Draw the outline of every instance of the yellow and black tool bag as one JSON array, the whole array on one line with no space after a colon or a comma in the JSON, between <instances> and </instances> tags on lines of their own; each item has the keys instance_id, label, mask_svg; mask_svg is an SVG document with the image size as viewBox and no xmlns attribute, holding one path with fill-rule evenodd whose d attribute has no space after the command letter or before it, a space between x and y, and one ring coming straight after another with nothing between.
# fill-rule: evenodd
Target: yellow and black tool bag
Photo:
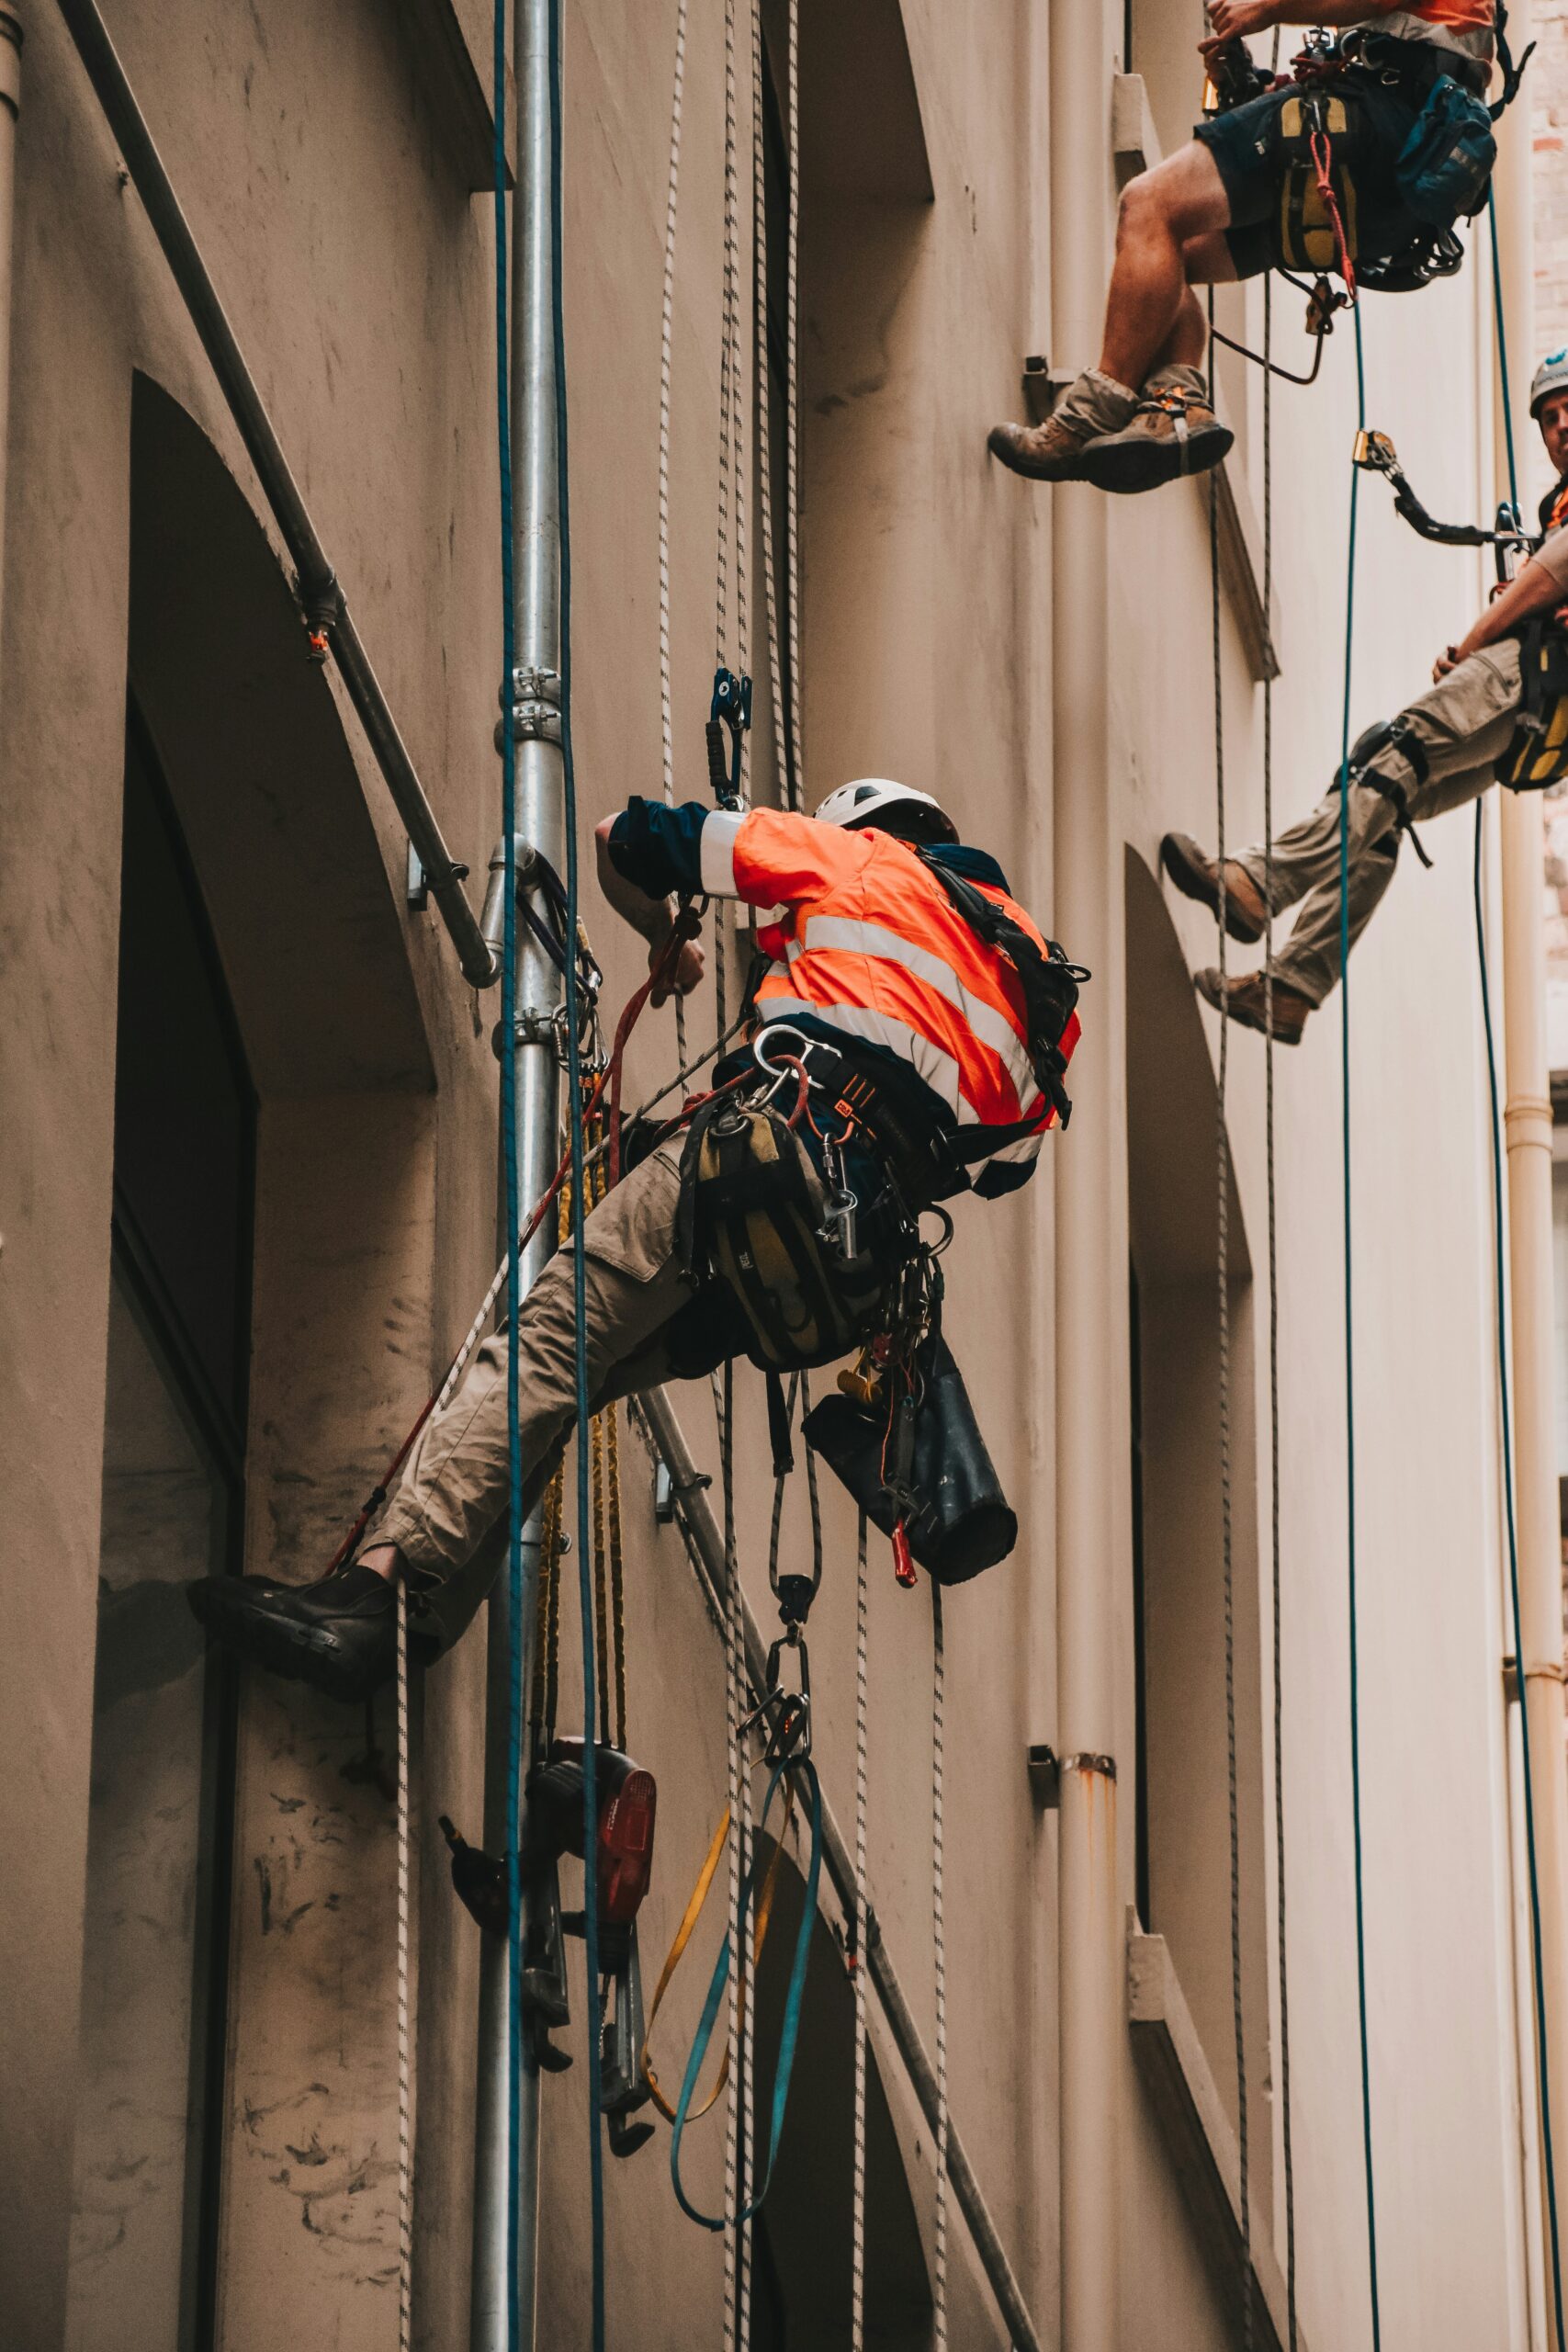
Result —
<instances>
[{"instance_id":1,"label":"yellow and black tool bag","mask_svg":"<svg viewBox=\"0 0 1568 2352\"><path fill-rule=\"evenodd\" d=\"M795 1371L830 1363L858 1345L884 1323L893 1267L868 1250L848 1260L823 1233L822 1195L803 1146L784 1114L770 1104L728 1095L696 1114L682 1154L678 1236L681 1257L694 1283L721 1282L743 1312L747 1356L765 1372Z\"/></svg>"},{"instance_id":2,"label":"yellow and black tool bag","mask_svg":"<svg viewBox=\"0 0 1568 2352\"><path fill-rule=\"evenodd\" d=\"M1339 209L1347 251L1353 262L1357 252L1357 198L1354 173L1361 141L1360 109L1353 90L1307 87L1287 98L1279 112L1277 137L1280 183L1276 224L1277 262L1286 267L1323 274L1337 268L1339 258L1332 215L1319 184L1318 166L1312 149L1314 135L1328 141L1328 179Z\"/></svg>"},{"instance_id":3,"label":"yellow and black tool bag","mask_svg":"<svg viewBox=\"0 0 1568 2352\"><path fill-rule=\"evenodd\" d=\"M1521 691L1519 722L1499 763L1498 779L1511 790L1540 790L1568 775L1568 630L1552 616L1527 626L1520 638Z\"/></svg>"}]
</instances>

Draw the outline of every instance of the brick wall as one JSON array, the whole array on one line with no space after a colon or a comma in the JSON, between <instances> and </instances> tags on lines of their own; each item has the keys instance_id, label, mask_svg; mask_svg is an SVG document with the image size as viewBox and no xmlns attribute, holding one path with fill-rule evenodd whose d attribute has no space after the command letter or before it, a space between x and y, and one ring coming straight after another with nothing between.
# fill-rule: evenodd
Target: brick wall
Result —
<instances>
[{"instance_id":1,"label":"brick wall","mask_svg":"<svg viewBox=\"0 0 1568 2352\"><path fill-rule=\"evenodd\" d=\"M1535 156L1534 201L1536 252L1536 356L1568 345L1568 0L1534 0L1534 33L1538 47L1528 72L1526 87L1530 100Z\"/></svg>"}]
</instances>

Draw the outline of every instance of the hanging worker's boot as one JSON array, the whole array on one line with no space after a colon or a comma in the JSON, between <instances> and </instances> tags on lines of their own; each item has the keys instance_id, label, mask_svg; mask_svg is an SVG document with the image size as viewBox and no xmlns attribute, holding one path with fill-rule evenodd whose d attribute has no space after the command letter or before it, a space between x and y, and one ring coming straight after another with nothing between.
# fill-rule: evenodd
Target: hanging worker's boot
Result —
<instances>
[{"instance_id":1,"label":"hanging worker's boot","mask_svg":"<svg viewBox=\"0 0 1568 2352\"><path fill-rule=\"evenodd\" d=\"M990 453L1015 472L1031 479L1054 482L1085 479L1081 455L1089 441L1114 434L1133 417L1139 395L1098 370L1084 370L1062 396L1044 423L1034 427L1008 423L993 427L987 439Z\"/></svg>"},{"instance_id":2,"label":"hanging worker's boot","mask_svg":"<svg viewBox=\"0 0 1568 2352\"><path fill-rule=\"evenodd\" d=\"M1163 870L1180 893L1204 906L1218 918L1223 897L1224 924L1227 935L1244 944L1255 944L1263 935L1267 917L1262 897L1243 867L1228 860L1223 872L1190 836L1174 831L1162 839L1159 857Z\"/></svg>"},{"instance_id":3,"label":"hanging worker's boot","mask_svg":"<svg viewBox=\"0 0 1568 2352\"><path fill-rule=\"evenodd\" d=\"M1086 445L1082 454L1082 476L1102 490L1122 494L1143 492L1184 475L1207 471L1221 462L1233 446L1234 434L1215 417L1202 372L1192 367L1173 364L1157 370L1149 378L1131 419L1119 430L1104 433Z\"/></svg>"},{"instance_id":4,"label":"hanging worker's boot","mask_svg":"<svg viewBox=\"0 0 1568 2352\"><path fill-rule=\"evenodd\" d=\"M213 1576L186 1586L187 1600L196 1616L216 1638L248 1660L287 1679L301 1680L333 1697L352 1702L363 1700L391 1677L396 1662L396 1591L391 1582L370 1569L353 1563L310 1585L291 1586L263 1578Z\"/></svg>"},{"instance_id":5,"label":"hanging worker's boot","mask_svg":"<svg viewBox=\"0 0 1568 2352\"><path fill-rule=\"evenodd\" d=\"M1266 1035L1268 1030L1264 975L1256 972L1242 978L1222 978L1218 970L1209 967L1194 974L1194 987L1206 1001L1238 1024ZM1308 1014L1315 1008L1303 995L1275 980L1272 990L1272 1031L1275 1043L1289 1046L1299 1045Z\"/></svg>"}]
</instances>

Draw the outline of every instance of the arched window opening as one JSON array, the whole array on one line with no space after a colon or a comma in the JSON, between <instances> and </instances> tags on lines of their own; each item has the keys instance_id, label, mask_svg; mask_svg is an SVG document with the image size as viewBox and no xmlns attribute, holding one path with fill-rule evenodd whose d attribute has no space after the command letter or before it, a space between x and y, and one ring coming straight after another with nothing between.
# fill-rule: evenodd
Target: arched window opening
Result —
<instances>
[{"instance_id":1,"label":"arched window opening","mask_svg":"<svg viewBox=\"0 0 1568 2352\"><path fill-rule=\"evenodd\" d=\"M145 727L132 705L126 755L115 1123L115 1189L70 2324L72 2352L108 2352L127 2338L186 2348L210 2341L224 2047L234 1723L232 1677L204 1648L181 1588L188 1578L238 1566L242 1527L254 1106L246 1063L195 874Z\"/></svg>"},{"instance_id":2,"label":"arched window opening","mask_svg":"<svg viewBox=\"0 0 1568 2352\"><path fill-rule=\"evenodd\" d=\"M819 1915L815 1923L788 2111L772 2185L754 2230L753 2310L750 2352L847 2352L850 2338L853 2096L853 1996L841 1953ZM868 2050L865 2251L866 2342L881 2352L926 2352L931 2341L931 2302L918 2222L893 2120L873 2051ZM756 2104L759 2148L763 2145L790 1964L805 1897L804 1883L787 1857L781 1870L757 1991L759 2056Z\"/></svg>"},{"instance_id":3,"label":"arched window opening","mask_svg":"<svg viewBox=\"0 0 1568 2352\"><path fill-rule=\"evenodd\" d=\"M1217 1284L1216 1091L1213 1063L1187 967L1154 877L1131 850L1126 858L1126 1009L1129 1219L1132 1255L1130 1358L1136 1694L1138 1908L1145 1928L1164 1937L1213 2075L1235 2121L1236 2089L1230 1925L1230 1861ZM1261 1638L1251 1261L1233 1173L1228 1202L1231 1530L1244 1996L1255 2196L1266 2211L1269 2145L1266 2107L1269 2063Z\"/></svg>"}]
</instances>

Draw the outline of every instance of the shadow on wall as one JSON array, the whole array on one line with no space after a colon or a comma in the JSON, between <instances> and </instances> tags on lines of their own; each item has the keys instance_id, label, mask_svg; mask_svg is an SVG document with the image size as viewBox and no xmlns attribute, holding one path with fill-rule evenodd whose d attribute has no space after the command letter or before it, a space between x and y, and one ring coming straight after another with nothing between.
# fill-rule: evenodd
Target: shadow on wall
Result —
<instances>
[{"instance_id":1,"label":"shadow on wall","mask_svg":"<svg viewBox=\"0 0 1568 2352\"><path fill-rule=\"evenodd\" d=\"M820 1914L814 1924L795 2074L776 2169L757 2229L751 2352L847 2352L850 2341L853 2079L853 1998L842 1955ZM866 2339L886 2352L927 2352L931 2340L931 2301L914 2205L874 2054L868 2047L865 2270ZM790 1963L804 1903L804 1883L786 1852L779 1875L770 1932L758 1983L757 2015L761 2053L756 2094L757 2142L763 2148L773 2088L771 2055L778 2047ZM769 1840L758 1839L764 1865Z\"/></svg>"},{"instance_id":2,"label":"shadow on wall","mask_svg":"<svg viewBox=\"0 0 1568 2352\"><path fill-rule=\"evenodd\" d=\"M1132 1284L1132 1445L1138 1705L1138 1907L1145 1926L1164 1937L1234 2129L1236 2106L1230 1931L1230 1863L1217 1265L1217 1091L1211 1052L1185 961L1155 877L1130 848L1125 860L1128 1173ZM1260 1641L1251 1259L1227 1149L1230 1336L1230 1472L1243 1968L1255 2195L1268 2199L1268 2008Z\"/></svg>"},{"instance_id":3,"label":"shadow on wall","mask_svg":"<svg viewBox=\"0 0 1568 2352\"><path fill-rule=\"evenodd\" d=\"M138 375L132 402L130 667L134 688L198 876L258 1093L265 1098L369 1088L428 1090L434 1080L395 898L325 671L308 657L304 629L283 569L243 492L197 424L156 382Z\"/></svg>"}]
</instances>

